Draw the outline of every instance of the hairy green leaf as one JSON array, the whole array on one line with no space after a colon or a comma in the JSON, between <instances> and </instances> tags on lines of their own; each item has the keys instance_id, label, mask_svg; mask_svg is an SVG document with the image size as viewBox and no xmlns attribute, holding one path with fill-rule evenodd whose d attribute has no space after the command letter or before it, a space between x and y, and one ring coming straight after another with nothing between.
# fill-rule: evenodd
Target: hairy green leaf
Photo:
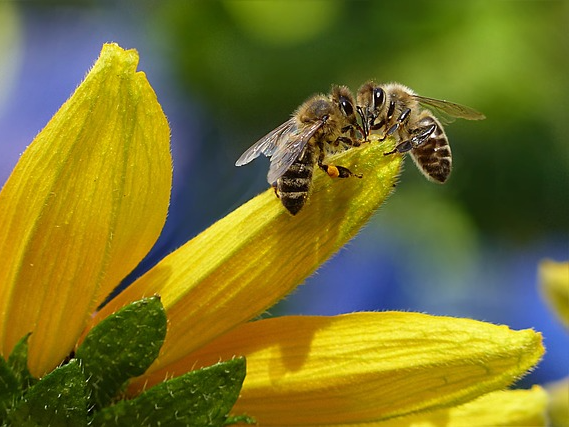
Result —
<instances>
[{"instance_id":1,"label":"hairy green leaf","mask_svg":"<svg viewBox=\"0 0 569 427\"><path fill-rule=\"evenodd\" d=\"M9 357L7 362L18 380L19 386L22 390L26 390L29 387L37 382L37 379L32 376L28 369L28 339L31 334L27 334L17 343Z\"/></svg>"},{"instance_id":2,"label":"hairy green leaf","mask_svg":"<svg viewBox=\"0 0 569 427\"><path fill-rule=\"evenodd\" d=\"M188 426L197 427L222 426L239 395L246 369L244 358L237 358L227 362L219 363L213 366L190 372L184 375L158 384L131 401L121 401L112 407L106 408L95 414L91 425L95 427L124 426Z\"/></svg>"},{"instance_id":3,"label":"hairy green leaf","mask_svg":"<svg viewBox=\"0 0 569 427\"><path fill-rule=\"evenodd\" d=\"M87 426L87 410L86 387L85 379L78 361L72 360L67 364L56 369L32 386L15 409L8 413L8 425L23 427L78 427Z\"/></svg>"},{"instance_id":4,"label":"hairy green leaf","mask_svg":"<svg viewBox=\"0 0 569 427\"><path fill-rule=\"evenodd\" d=\"M12 407L15 400L19 392L19 382L17 377L9 365L4 358L0 356L0 423L6 419L6 414L10 407Z\"/></svg>"},{"instance_id":5,"label":"hairy green leaf","mask_svg":"<svg viewBox=\"0 0 569 427\"><path fill-rule=\"evenodd\" d=\"M76 357L81 360L90 393L90 400L95 408L100 408L108 405L128 379L143 374L157 356L164 340L166 333L166 316L159 297L151 297L134 302L111 315L91 330L76 352Z\"/></svg>"}]
</instances>

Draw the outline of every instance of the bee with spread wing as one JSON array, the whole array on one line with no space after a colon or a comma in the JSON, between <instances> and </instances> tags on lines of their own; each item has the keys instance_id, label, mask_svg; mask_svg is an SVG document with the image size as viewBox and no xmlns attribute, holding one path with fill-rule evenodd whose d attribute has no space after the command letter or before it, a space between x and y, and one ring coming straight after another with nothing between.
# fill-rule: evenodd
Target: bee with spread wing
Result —
<instances>
[{"instance_id":1,"label":"bee with spread wing","mask_svg":"<svg viewBox=\"0 0 569 427\"><path fill-rule=\"evenodd\" d=\"M359 140L356 136L356 132L363 133L356 116L353 97L349 90L343 86L333 86L330 96L316 95L307 100L295 111L290 119L266 135L246 150L236 162L237 167L248 163L262 154L270 158L270 166L267 178L268 182L274 186L277 195L286 209L293 215L297 214L305 204L311 187L314 166L317 165L330 176L344 178L352 176L362 177L344 167L324 164L325 155L329 150L341 146L352 146L359 145Z\"/></svg>"}]
</instances>

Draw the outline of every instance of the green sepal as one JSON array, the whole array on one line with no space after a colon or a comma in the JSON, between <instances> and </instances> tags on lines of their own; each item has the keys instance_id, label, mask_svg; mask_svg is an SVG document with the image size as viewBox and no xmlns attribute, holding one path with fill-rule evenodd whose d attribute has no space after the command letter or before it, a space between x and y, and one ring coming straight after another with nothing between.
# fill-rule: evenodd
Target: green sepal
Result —
<instances>
[{"instance_id":1,"label":"green sepal","mask_svg":"<svg viewBox=\"0 0 569 427\"><path fill-rule=\"evenodd\" d=\"M17 403L27 389L38 381L30 373L27 366L28 344L29 333L15 345L7 361L2 357L0 357L0 423L6 420L7 414Z\"/></svg>"},{"instance_id":2,"label":"green sepal","mask_svg":"<svg viewBox=\"0 0 569 427\"><path fill-rule=\"evenodd\" d=\"M5 425L1 423L6 419L7 410L12 407L19 393L21 393L17 376L4 358L0 356L0 425Z\"/></svg>"},{"instance_id":3,"label":"green sepal","mask_svg":"<svg viewBox=\"0 0 569 427\"><path fill-rule=\"evenodd\" d=\"M87 426L87 404L85 379L78 361L72 360L67 364L57 368L38 382L27 391L21 401L14 409L8 413L8 425L22 427L78 427Z\"/></svg>"},{"instance_id":4,"label":"green sepal","mask_svg":"<svg viewBox=\"0 0 569 427\"><path fill-rule=\"evenodd\" d=\"M249 416L245 415L240 415L238 416L231 416L226 419L223 425L226 426L230 426L235 424L239 424L256 425L257 423L255 419Z\"/></svg>"},{"instance_id":5,"label":"green sepal","mask_svg":"<svg viewBox=\"0 0 569 427\"><path fill-rule=\"evenodd\" d=\"M31 333L28 333L16 344L9 357L7 362L17 379L21 390L25 390L36 383L38 380L32 376L28 369L28 340Z\"/></svg>"},{"instance_id":6,"label":"green sepal","mask_svg":"<svg viewBox=\"0 0 569 427\"><path fill-rule=\"evenodd\" d=\"M119 392L128 379L143 374L156 358L164 341L166 333L167 321L165 312L159 297L155 296L134 302L109 316L91 330L76 352L76 358L81 360L90 395L90 402L95 410L107 406Z\"/></svg>"},{"instance_id":7,"label":"green sepal","mask_svg":"<svg viewBox=\"0 0 569 427\"><path fill-rule=\"evenodd\" d=\"M90 427L129 426L140 425L141 420L144 420L144 425L179 426L203 427L208 426L223 426L229 412L238 398L246 371L245 358L237 358L232 360L191 372L156 385L136 398L128 401L124 400L95 414Z\"/></svg>"}]
</instances>

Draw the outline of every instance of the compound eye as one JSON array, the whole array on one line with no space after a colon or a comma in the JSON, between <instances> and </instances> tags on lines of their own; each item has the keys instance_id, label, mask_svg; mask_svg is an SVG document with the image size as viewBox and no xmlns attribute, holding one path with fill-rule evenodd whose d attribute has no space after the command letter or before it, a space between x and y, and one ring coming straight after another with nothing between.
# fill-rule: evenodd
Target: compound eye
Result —
<instances>
[{"instance_id":1,"label":"compound eye","mask_svg":"<svg viewBox=\"0 0 569 427\"><path fill-rule=\"evenodd\" d=\"M346 116L350 116L354 114L353 106L351 101L347 98L343 96L340 96L339 99L340 108Z\"/></svg>"},{"instance_id":2,"label":"compound eye","mask_svg":"<svg viewBox=\"0 0 569 427\"><path fill-rule=\"evenodd\" d=\"M373 89L373 101L374 109L378 109L379 108L384 104L385 100L385 91L380 87L378 87Z\"/></svg>"}]
</instances>

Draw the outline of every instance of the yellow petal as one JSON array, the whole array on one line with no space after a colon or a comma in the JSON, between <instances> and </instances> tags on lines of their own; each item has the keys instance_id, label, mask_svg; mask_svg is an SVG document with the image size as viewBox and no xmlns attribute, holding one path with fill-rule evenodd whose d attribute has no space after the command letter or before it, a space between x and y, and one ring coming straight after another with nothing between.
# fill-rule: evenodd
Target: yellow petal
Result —
<instances>
[{"instance_id":1,"label":"yellow petal","mask_svg":"<svg viewBox=\"0 0 569 427\"><path fill-rule=\"evenodd\" d=\"M335 427L463 427L541 427L547 426L546 417L547 395L542 388L536 386L529 390L521 390L499 391L493 392L460 406L442 409L436 411L397 418L393 420L363 424L335 425Z\"/></svg>"},{"instance_id":2,"label":"yellow petal","mask_svg":"<svg viewBox=\"0 0 569 427\"><path fill-rule=\"evenodd\" d=\"M543 353L540 335L530 330L518 331L473 320L431 316L414 313L385 312L381 313L361 313L331 317L291 316L258 321L243 325L174 365L136 380L131 386L132 394L167 377L243 354L247 360L247 374L240 397L233 410L235 414L245 413L255 418L262 425L280 425L289 426L372 422L424 410L459 405L491 391L502 389L522 375L538 361Z\"/></svg>"},{"instance_id":3,"label":"yellow petal","mask_svg":"<svg viewBox=\"0 0 569 427\"><path fill-rule=\"evenodd\" d=\"M376 142L347 152L336 160L339 164L349 167L353 172L363 174L363 178L332 179L320 171L315 172L314 187L308 203L300 213L293 217L283 207L271 188L231 213L163 260L121 294L98 314L97 320L127 303L145 296L159 294L168 313L169 329L160 357L151 370L175 361L229 330L263 312L301 283L335 252L353 237L391 192L400 169L401 156L384 156L383 153L391 149L393 141L380 143Z\"/></svg>"},{"instance_id":4,"label":"yellow petal","mask_svg":"<svg viewBox=\"0 0 569 427\"><path fill-rule=\"evenodd\" d=\"M40 375L57 365L72 349L91 312L148 251L157 238L165 221L171 183L171 166L168 125L157 99L144 74L136 71L138 56L134 50L125 51L116 45L105 45L97 62L73 95L60 109L24 153L0 194L0 301L0 351L6 356L18 340L31 330L29 368L33 374Z\"/></svg>"},{"instance_id":5,"label":"yellow petal","mask_svg":"<svg viewBox=\"0 0 569 427\"><path fill-rule=\"evenodd\" d=\"M545 260L540 263L539 269L540 285L542 294L550 307L566 327L569 327L569 262L558 263L550 260Z\"/></svg>"}]
</instances>

